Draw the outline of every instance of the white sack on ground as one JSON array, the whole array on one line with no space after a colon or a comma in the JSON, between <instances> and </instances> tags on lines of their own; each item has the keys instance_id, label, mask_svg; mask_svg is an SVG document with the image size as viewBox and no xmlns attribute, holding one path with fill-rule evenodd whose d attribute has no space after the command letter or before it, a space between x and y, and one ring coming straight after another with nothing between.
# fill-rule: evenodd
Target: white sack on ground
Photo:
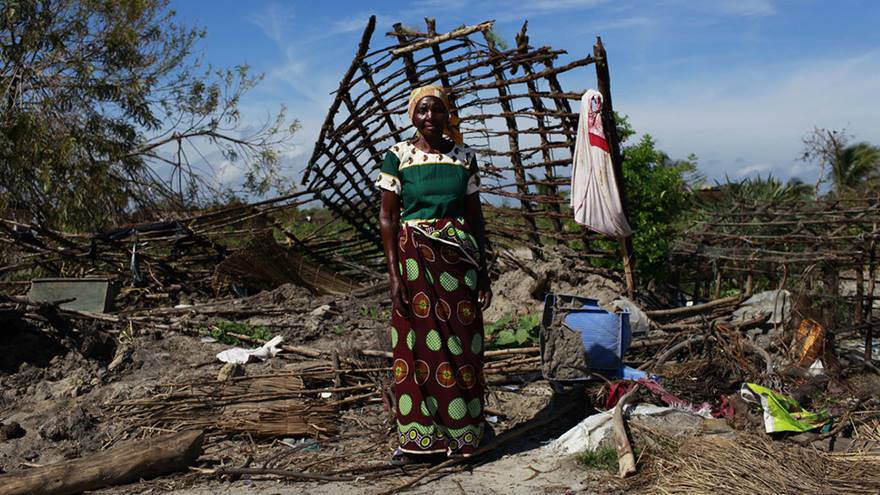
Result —
<instances>
[{"instance_id":1,"label":"white sack on ground","mask_svg":"<svg viewBox=\"0 0 880 495\"><path fill-rule=\"evenodd\" d=\"M662 433L672 436L693 435L700 433L710 434L725 433L731 429L724 424L724 429L718 429L716 424L724 423L724 421L707 418L691 412L666 406L658 406L651 404L627 404L623 409L626 419L637 418L644 422L652 420L651 427ZM548 457L572 455L588 450L595 450L603 445L613 445L612 411L608 410L589 416L543 448L543 455ZM712 424L713 428L705 428L706 424Z\"/></svg>"}]
</instances>

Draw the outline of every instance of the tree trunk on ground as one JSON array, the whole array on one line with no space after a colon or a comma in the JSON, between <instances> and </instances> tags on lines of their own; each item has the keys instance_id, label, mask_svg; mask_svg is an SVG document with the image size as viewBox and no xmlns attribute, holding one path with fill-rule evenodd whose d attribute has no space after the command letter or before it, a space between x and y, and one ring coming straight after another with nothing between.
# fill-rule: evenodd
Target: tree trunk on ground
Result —
<instances>
[{"instance_id":1,"label":"tree trunk on ground","mask_svg":"<svg viewBox=\"0 0 880 495\"><path fill-rule=\"evenodd\" d=\"M72 460L56 464L0 475L0 495L62 495L78 493L107 486L128 483L186 469L200 454L204 436L203 431L187 431L131 443L100 452L90 457Z\"/></svg>"}]
</instances>

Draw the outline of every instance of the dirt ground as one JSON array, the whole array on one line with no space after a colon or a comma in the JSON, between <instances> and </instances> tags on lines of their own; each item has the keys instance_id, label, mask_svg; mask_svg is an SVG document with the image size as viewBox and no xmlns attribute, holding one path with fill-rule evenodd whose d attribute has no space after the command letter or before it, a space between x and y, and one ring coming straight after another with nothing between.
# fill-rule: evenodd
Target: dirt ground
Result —
<instances>
[{"instance_id":1,"label":"dirt ground","mask_svg":"<svg viewBox=\"0 0 880 495\"><path fill-rule=\"evenodd\" d=\"M206 340L197 329L211 326L213 319L198 315L189 317L185 332L144 328L103 337L85 326L63 338L38 325L23 324L8 328L0 352L0 470L8 472L83 457L108 446L121 444L130 434L133 426L114 413L114 403L151 396L160 385L216 379L223 364L214 355L230 346ZM188 472L94 492L109 495L141 493L172 493L177 495L330 493L365 494L391 489L421 472L408 468L374 477L369 473L384 466L395 445L392 416L381 398L340 410L337 434L320 440L286 439L255 440L241 436L210 436L196 465ZM409 493L515 494L520 493L577 494L645 492L638 483L621 481L611 471L581 466L570 456L549 455L541 448L596 410L600 385L557 393L538 373L490 382L487 416L496 435L521 425L551 417L563 406L572 407L571 412L516 439L474 464L465 464L428 478ZM230 308L260 305L272 308L290 308L289 312L248 318L247 323L262 325L285 338L285 344L338 351L341 356L354 355L352 349L390 350L388 314L384 291L372 297L314 297L305 290L292 285L245 299L226 302ZM281 481L264 476L219 478L205 471L225 466L245 466L327 473L357 467L363 475L352 481ZM496 287L496 306L534 311L540 304L534 288L526 287L522 272L510 271ZM695 361L678 382L667 382L670 391L717 399L717 391L698 387L711 364ZM243 367L247 376L280 373L295 368L304 358L290 354L281 354L265 362L252 362ZM612 282L586 282L600 301L614 290ZM564 268L548 264L538 269L552 277ZM878 390L878 380L869 380L859 388L868 393ZM388 366L381 357L365 366ZM572 280L551 283L560 291ZM756 430L755 423L737 427ZM705 434L698 427L691 434Z\"/></svg>"}]
</instances>

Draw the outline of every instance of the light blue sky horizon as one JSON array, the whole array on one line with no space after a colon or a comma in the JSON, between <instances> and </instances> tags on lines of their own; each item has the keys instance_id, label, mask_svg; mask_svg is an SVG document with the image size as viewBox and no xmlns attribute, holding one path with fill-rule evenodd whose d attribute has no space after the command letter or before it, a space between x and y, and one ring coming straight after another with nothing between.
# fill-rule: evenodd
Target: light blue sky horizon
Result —
<instances>
[{"instance_id":1,"label":"light blue sky horizon","mask_svg":"<svg viewBox=\"0 0 880 495\"><path fill-rule=\"evenodd\" d=\"M242 101L243 116L256 122L283 104L302 124L287 160L288 174L298 175L305 163L342 75L350 63L369 15L377 15L378 24L372 47L382 46L393 22L422 27L426 16L436 17L438 32L495 18L495 31L511 44L523 21L528 19L531 45L548 45L568 51L571 58L590 54L596 36L601 35L609 55L615 110L628 116L638 134L649 133L673 159L696 154L700 171L712 181L770 174L783 180L796 176L810 183L816 180L817 166L798 161L802 138L815 126L848 130L856 140L880 144L880 2L865 0L693 0L623 1L601 0L525 0L514 3L498 1L430 0L373 2L237 1L171 0L181 22L206 28L208 37L199 46L199 56L217 67L245 63L267 78ZM234 183L241 174L234 164L223 164L217 171L220 181ZM574 81L562 81L570 90L594 86L594 80Z\"/></svg>"}]
</instances>

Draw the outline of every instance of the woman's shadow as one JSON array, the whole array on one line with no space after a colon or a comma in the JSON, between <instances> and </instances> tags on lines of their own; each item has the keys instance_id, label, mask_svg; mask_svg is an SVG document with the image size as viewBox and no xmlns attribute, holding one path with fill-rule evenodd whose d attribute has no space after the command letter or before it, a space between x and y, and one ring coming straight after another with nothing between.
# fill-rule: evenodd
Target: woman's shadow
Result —
<instances>
[{"instance_id":1,"label":"woman's shadow","mask_svg":"<svg viewBox=\"0 0 880 495\"><path fill-rule=\"evenodd\" d=\"M598 412L586 392L586 385L582 383L563 386L557 383L551 383L554 391L549 402L530 419L496 435L492 429L491 425L487 422L487 433L481 446L488 449L480 455L475 457L470 463L475 466L495 461L506 455L516 454L540 448L561 435L579 423L586 417Z\"/></svg>"}]
</instances>

